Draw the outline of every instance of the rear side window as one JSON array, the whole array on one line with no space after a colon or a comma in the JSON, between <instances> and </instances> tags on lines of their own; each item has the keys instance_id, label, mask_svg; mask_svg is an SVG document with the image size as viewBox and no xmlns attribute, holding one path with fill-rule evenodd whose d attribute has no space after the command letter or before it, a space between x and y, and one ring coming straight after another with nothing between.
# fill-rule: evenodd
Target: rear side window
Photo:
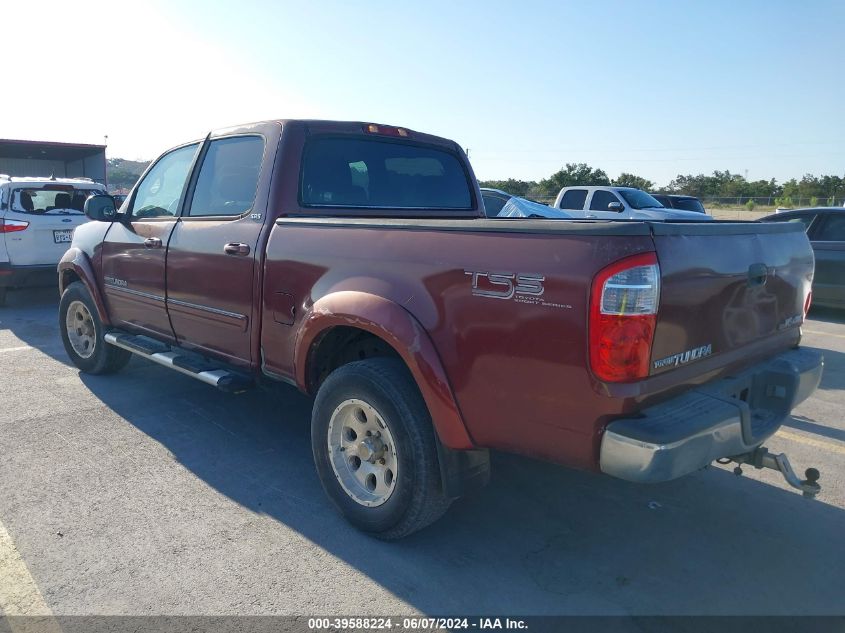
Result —
<instances>
[{"instance_id":1,"label":"rear side window","mask_svg":"<svg viewBox=\"0 0 845 633\"><path fill-rule=\"evenodd\" d=\"M256 194L258 179L264 151L264 138L257 136L246 136L212 140L201 166L188 216L239 216L252 208Z\"/></svg>"},{"instance_id":2,"label":"rear side window","mask_svg":"<svg viewBox=\"0 0 845 633\"><path fill-rule=\"evenodd\" d=\"M594 191L590 206L590 210L605 211L609 211L608 206L611 203L615 202L619 203L619 200L613 193L603 190Z\"/></svg>"},{"instance_id":3,"label":"rear side window","mask_svg":"<svg viewBox=\"0 0 845 633\"><path fill-rule=\"evenodd\" d=\"M343 207L427 209L472 209L471 189L461 162L456 156L446 151L405 142L392 142L374 139L325 137L312 139L307 144L303 159L300 196L304 205Z\"/></svg>"},{"instance_id":4,"label":"rear side window","mask_svg":"<svg viewBox=\"0 0 845 633\"><path fill-rule=\"evenodd\" d=\"M587 190L568 190L564 195L559 206L560 209L583 210L587 195Z\"/></svg>"},{"instance_id":5,"label":"rear side window","mask_svg":"<svg viewBox=\"0 0 845 633\"><path fill-rule=\"evenodd\" d=\"M818 234L815 238L816 241L845 241L845 214L836 213L828 215Z\"/></svg>"},{"instance_id":6,"label":"rear side window","mask_svg":"<svg viewBox=\"0 0 845 633\"><path fill-rule=\"evenodd\" d=\"M702 203L698 199L692 198L675 198L673 206L678 209L693 212L706 213ZM667 207L666 203L658 198L659 201Z\"/></svg>"}]
</instances>

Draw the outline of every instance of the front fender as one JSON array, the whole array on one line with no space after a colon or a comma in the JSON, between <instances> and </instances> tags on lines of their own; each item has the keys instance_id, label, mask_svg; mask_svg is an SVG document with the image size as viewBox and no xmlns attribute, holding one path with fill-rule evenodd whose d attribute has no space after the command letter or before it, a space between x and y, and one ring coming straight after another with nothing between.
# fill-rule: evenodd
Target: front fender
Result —
<instances>
[{"instance_id":1,"label":"front fender","mask_svg":"<svg viewBox=\"0 0 845 633\"><path fill-rule=\"evenodd\" d=\"M93 267L87 255L80 248L72 247L65 252L58 265L59 289L60 294L64 292L66 285L66 271L70 271L85 284L95 304L101 322L107 325L111 324L96 278Z\"/></svg>"},{"instance_id":2,"label":"front fender","mask_svg":"<svg viewBox=\"0 0 845 633\"><path fill-rule=\"evenodd\" d=\"M297 337L294 359L297 385L304 390L308 390L307 379L309 353L318 336L330 328L338 326L352 327L367 331L384 340L398 353L412 373L430 412L439 439L446 446L453 449L471 449L475 447L468 433L441 362L434 346L426 331L411 313L392 301L376 295L354 291L340 291L325 296L316 301L304 320Z\"/></svg>"}]
</instances>

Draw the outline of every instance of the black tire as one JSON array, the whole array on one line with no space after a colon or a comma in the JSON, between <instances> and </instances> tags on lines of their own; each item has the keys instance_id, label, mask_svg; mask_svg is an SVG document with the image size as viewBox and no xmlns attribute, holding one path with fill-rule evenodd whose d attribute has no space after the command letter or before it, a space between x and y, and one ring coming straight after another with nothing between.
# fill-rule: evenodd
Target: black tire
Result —
<instances>
[{"instance_id":1,"label":"black tire","mask_svg":"<svg viewBox=\"0 0 845 633\"><path fill-rule=\"evenodd\" d=\"M374 358L347 364L332 372L319 388L312 416L312 447L316 468L325 492L343 515L357 528L380 539L391 540L402 538L434 522L444 514L453 500L443 495L432 420L423 399L410 373L401 361L388 358ZM361 400L377 410L389 428L396 446L399 471L393 491L383 504L375 507L364 506L347 493L340 484L330 461L328 442L328 430L332 414L339 405L349 399Z\"/></svg>"},{"instance_id":2,"label":"black tire","mask_svg":"<svg viewBox=\"0 0 845 633\"><path fill-rule=\"evenodd\" d=\"M114 373L124 368L131 358L131 352L106 343L104 339L105 329L99 317L93 300L87 288L82 282L77 281L70 284L63 292L59 306L59 327L63 343L67 353L71 360L81 371L91 374L107 374ZM84 304L90 314L93 323L95 344L93 353L87 358L80 355L74 348L70 341L66 324L68 310L74 301L78 301Z\"/></svg>"},{"instance_id":3,"label":"black tire","mask_svg":"<svg viewBox=\"0 0 845 633\"><path fill-rule=\"evenodd\" d=\"M0 307L1 307L5 306L6 302L7 294L7 287L0 287Z\"/></svg>"}]
</instances>

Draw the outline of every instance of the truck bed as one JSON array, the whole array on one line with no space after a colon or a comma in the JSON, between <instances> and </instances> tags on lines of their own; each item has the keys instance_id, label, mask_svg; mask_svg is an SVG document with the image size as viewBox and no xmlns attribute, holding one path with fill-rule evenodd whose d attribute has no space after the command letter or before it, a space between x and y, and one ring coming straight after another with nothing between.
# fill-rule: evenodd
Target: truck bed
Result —
<instances>
[{"instance_id":1,"label":"truck bed","mask_svg":"<svg viewBox=\"0 0 845 633\"><path fill-rule=\"evenodd\" d=\"M294 378L293 359L297 333L310 311L323 297L343 291L384 298L402 307L419 323L436 348L473 442L479 446L514 451L586 468L595 468L601 431L609 420L663 400L686 388L723 376L794 345L799 339L799 323L787 320L801 313L812 269L812 254L801 228L785 224L573 221L525 219L428 219L279 217L270 234L264 268L265 304L262 333L265 369L277 375ZM701 360L653 370L650 378L632 383L601 382L589 371L588 320L590 286L596 273L610 263L635 254L656 252L664 278L652 360L708 344L713 350ZM473 273L480 274L482 290L490 274L542 276L543 295L515 295L506 299L472 294ZM765 323L741 340L732 335L730 322L717 316L731 306L730 289L746 298L737 317L765 319ZM761 261L775 272L775 282L744 295L748 266ZM273 297L292 297L294 317L286 326L273 317ZM785 253L789 262L775 256L778 251ZM691 322L690 310L701 316Z\"/></svg>"}]
</instances>

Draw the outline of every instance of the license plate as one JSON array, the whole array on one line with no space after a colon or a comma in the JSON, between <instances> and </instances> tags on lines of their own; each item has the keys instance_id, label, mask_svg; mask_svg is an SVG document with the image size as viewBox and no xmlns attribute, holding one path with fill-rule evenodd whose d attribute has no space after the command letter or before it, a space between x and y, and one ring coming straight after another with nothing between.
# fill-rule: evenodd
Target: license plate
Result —
<instances>
[{"instance_id":1,"label":"license plate","mask_svg":"<svg viewBox=\"0 0 845 633\"><path fill-rule=\"evenodd\" d=\"M68 229L66 230L55 230L53 231L55 243L71 243L73 234L73 229Z\"/></svg>"}]
</instances>

